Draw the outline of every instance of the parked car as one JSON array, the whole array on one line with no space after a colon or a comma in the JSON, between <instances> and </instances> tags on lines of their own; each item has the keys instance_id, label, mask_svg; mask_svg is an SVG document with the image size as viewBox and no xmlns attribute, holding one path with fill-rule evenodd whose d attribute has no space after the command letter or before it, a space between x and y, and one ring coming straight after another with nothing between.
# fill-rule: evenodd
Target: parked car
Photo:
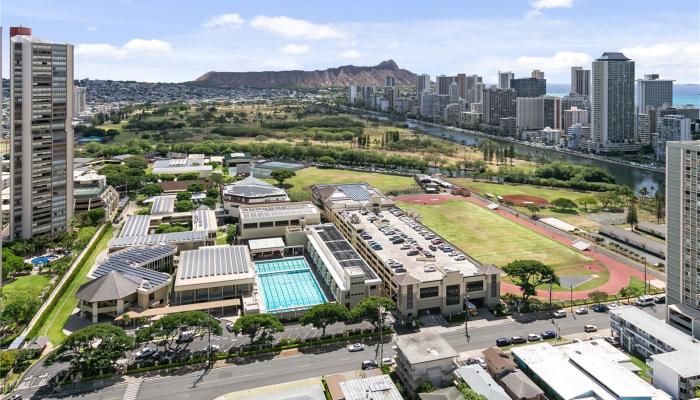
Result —
<instances>
[{"instance_id":1,"label":"parked car","mask_svg":"<svg viewBox=\"0 0 700 400\"><path fill-rule=\"evenodd\" d=\"M595 325L591 325L589 324L584 326L584 331L587 332L595 332L597 331L597 327Z\"/></svg>"},{"instance_id":2,"label":"parked car","mask_svg":"<svg viewBox=\"0 0 700 400\"><path fill-rule=\"evenodd\" d=\"M580 315L587 314L588 312L588 308L586 307L580 307L575 310L576 315L577 314Z\"/></svg>"},{"instance_id":3,"label":"parked car","mask_svg":"<svg viewBox=\"0 0 700 400\"><path fill-rule=\"evenodd\" d=\"M234 328L234 324L233 322L229 322L226 324L226 328L228 332L233 332Z\"/></svg>"},{"instance_id":4,"label":"parked car","mask_svg":"<svg viewBox=\"0 0 700 400\"><path fill-rule=\"evenodd\" d=\"M352 352L363 351L365 348L364 344L360 343L356 343L348 346L348 351Z\"/></svg>"},{"instance_id":5,"label":"parked car","mask_svg":"<svg viewBox=\"0 0 700 400\"><path fill-rule=\"evenodd\" d=\"M157 349L156 348L148 347L143 347L141 350L137 351L134 355L135 359L144 359L152 356L156 354L157 353Z\"/></svg>"},{"instance_id":6,"label":"parked car","mask_svg":"<svg viewBox=\"0 0 700 400\"><path fill-rule=\"evenodd\" d=\"M477 364L481 366L482 368L486 369L487 367L487 365L484 359L482 358L474 357L476 358L469 358L466 360L466 364L469 365Z\"/></svg>"},{"instance_id":7,"label":"parked car","mask_svg":"<svg viewBox=\"0 0 700 400\"><path fill-rule=\"evenodd\" d=\"M519 344L526 343L527 341L524 337L520 336L514 336L510 338L512 344Z\"/></svg>"},{"instance_id":8,"label":"parked car","mask_svg":"<svg viewBox=\"0 0 700 400\"><path fill-rule=\"evenodd\" d=\"M388 365L390 366L395 365L395 360L393 358L389 358L387 357L382 359L382 364L384 365Z\"/></svg>"},{"instance_id":9,"label":"parked car","mask_svg":"<svg viewBox=\"0 0 700 400\"><path fill-rule=\"evenodd\" d=\"M562 310L558 310L554 312L553 313L553 317L556 318L565 318L567 315L566 311Z\"/></svg>"},{"instance_id":10,"label":"parked car","mask_svg":"<svg viewBox=\"0 0 700 400\"><path fill-rule=\"evenodd\" d=\"M215 353L219 351L220 351L221 347L220 345L216 344L209 344L205 350L205 351Z\"/></svg>"},{"instance_id":11,"label":"parked car","mask_svg":"<svg viewBox=\"0 0 700 400\"><path fill-rule=\"evenodd\" d=\"M555 339L556 337L556 332L549 330L542 332L541 337L543 339Z\"/></svg>"},{"instance_id":12,"label":"parked car","mask_svg":"<svg viewBox=\"0 0 700 400\"><path fill-rule=\"evenodd\" d=\"M502 338L498 338L496 341L496 345L499 347L507 346L511 344L511 340L507 338L503 337Z\"/></svg>"},{"instance_id":13,"label":"parked car","mask_svg":"<svg viewBox=\"0 0 700 400\"><path fill-rule=\"evenodd\" d=\"M530 333L532 334L528 334L527 339L527 341L531 342L536 341L538 341L542 339L542 337L538 334Z\"/></svg>"},{"instance_id":14,"label":"parked car","mask_svg":"<svg viewBox=\"0 0 700 400\"><path fill-rule=\"evenodd\" d=\"M644 307L651 306L655 304L655 300L654 297L648 295L644 295L635 300L634 304L640 307Z\"/></svg>"},{"instance_id":15,"label":"parked car","mask_svg":"<svg viewBox=\"0 0 700 400\"><path fill-rule=\"evenodd\" d=\"M654 302L657 304L665 304L666 300L666 296L664 295L659 295L654 298Z\"/></svg>"},{"instance_id":16,"label":"parked car","mask_svg":"<svg viewBox=\"0 0 700 400\"><path fill-rule=\"evenodd\" d=\"M362 364L362 370L373 369L378 368L378 365L376 361L374 360L363 360L361 366Z\"/></svg>"},{"instance_id":17,"label":"parked car","mask_svg":"<svg viewBox=\"0 0 700 400\"><path fill-rule=\"evenodd\" d=\"M195 332L191 331L186 330L188 331L183 331L181 332L176 340L177 343L181 343L190 342L194 340L194 333Z\"/></svg>"},{"instance_id":18,"label":"parked car","mask_svg":"<svg viewBox=\"0 0 700 400\"><path fill-rule=\"evenodd\" d=\"M609 307L607 305L603 304L598 304L591 307L591 308L594 312L603 313L607 312L609 309Z\"/></svg>"}]
</instances>

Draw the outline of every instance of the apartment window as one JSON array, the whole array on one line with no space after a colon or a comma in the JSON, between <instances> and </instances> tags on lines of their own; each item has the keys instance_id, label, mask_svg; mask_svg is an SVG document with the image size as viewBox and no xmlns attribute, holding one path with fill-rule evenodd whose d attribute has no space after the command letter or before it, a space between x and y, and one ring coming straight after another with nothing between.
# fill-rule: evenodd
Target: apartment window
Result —
<instances>
[{"instance_id":1,"label":"apartment window","mask_svg":"<svg viewBox=\"0 0 700 400\"><path fill-rule=\"evenodd\" d=\"M421 299L426 298L430 298L439 296L439 287L436 286L434 287L421 288L420 291L420 297Z\"/></svg>"},{"instance_id":2,"label":"apartment window","mask_svg":"<svg viewBox=\"0 0 700 400\"><path fill-rule=\"evenodd\" d=\"M243 224L243 228L246 229L253 229L258 227L257 223L245 223L247 224Z\"/></svg>"},{"instance_id":3,"label":"apartment window","mask_svg":"<svg viewBox=\"0 0 700 400\"><path fill-rule=\"evenodd\" d=\"M474 282L468 282L467 285L467 292L475 292L484 290L484 285L483 281L478 281Z\"/></svg>"},{"instance_id":4,"label":"apartment window","mask_svg":"<svg viewBox=\"0 0 700 400\"><path fill-rule=\"evenodd\" d=\"M447 306L459 304L460 302L460 286L458 285L450 285L446 286L446 304Z\"/></svg>"},{"instance_id":5,"label":"apartment window","mask_svg":"<svg viewBox=\"0 0 700 400\"><path fill-rule=\"evenodd\" d=\"M406 306L408 309L412 309L413 307L413 285L407 285L406 288L406 295L407 297Z\"/></svg>"}]
</instances>

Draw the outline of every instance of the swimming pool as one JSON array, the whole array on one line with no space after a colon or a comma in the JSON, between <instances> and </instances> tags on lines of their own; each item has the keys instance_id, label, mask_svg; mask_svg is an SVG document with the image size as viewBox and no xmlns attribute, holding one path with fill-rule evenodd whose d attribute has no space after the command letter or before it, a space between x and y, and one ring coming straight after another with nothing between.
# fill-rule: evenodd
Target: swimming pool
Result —
<instances>
[{"instance_id":1,"label":"swimming pool","mask_svg":"<svg viewBox=\"0 0 700 400\"><path fill-rule=\"evenodd\" d=\"M302 257L294 257L267 261L255 262L258 284L263 298L264 306L267 312L279 312L292 309L306 308L319 304L326 303L327 299L315 278L306 260Z\"/></svg>"},{"instance_id":2,"label":"swimming pool","mask_svg":"<svg viewBox=\"0 0 700 400\"><path fill-rule=\"evenodd\" d=\"M46 264L58 258L57 256L51 255L47 255L49 256L44 256L36 257L30 260L31 264L36 265L42 264Z\"/></svg>"}]
</instances>

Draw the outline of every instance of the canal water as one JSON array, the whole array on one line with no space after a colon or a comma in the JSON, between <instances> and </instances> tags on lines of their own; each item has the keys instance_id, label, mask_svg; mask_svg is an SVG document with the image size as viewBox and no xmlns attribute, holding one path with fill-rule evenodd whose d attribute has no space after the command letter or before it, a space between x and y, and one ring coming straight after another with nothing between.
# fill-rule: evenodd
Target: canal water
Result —
<instances>
[{"instance_id":1,"label":"canal water","mask_svg":"<svg viewBox=\"0 0 700 400\"><path fill-rule=\"evenodd\" d=\"M631 187L636 191L643 187L647 187L652 192L658 189L663 189L665 181L664 173L647 170L630 165L624 165L599 159L594 159L577 155L572 153L564 153L544 148L535 147L503 140L491 139L466 132L457 132L410 120L408 124L410 128L417 127L429 135L445 139L468 146L475 146L484 141L489 140L513 146L518 154L528 154L535 159L543 159L549 161L561 160L579 164L589 164L603 168L615 177L617 183Z\"/></svg>"}]
</instances>

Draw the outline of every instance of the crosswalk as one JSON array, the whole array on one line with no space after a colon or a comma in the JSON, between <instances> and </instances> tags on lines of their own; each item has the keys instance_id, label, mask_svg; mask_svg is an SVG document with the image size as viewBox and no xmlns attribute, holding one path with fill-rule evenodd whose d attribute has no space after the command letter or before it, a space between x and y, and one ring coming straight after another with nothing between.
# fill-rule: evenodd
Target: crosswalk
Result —
<instances>
[{"instance_id":1,"label":"crosswalk","mask_svg":"<svg viewBox=\"0 0 700 400\"><path fill-rule=\"evenodd\" d=\"M143 381L143 379L136 379L129 382L123 397L123 400L136 400L140 389L140 387Z\"/></svg>"}]
</instances>

